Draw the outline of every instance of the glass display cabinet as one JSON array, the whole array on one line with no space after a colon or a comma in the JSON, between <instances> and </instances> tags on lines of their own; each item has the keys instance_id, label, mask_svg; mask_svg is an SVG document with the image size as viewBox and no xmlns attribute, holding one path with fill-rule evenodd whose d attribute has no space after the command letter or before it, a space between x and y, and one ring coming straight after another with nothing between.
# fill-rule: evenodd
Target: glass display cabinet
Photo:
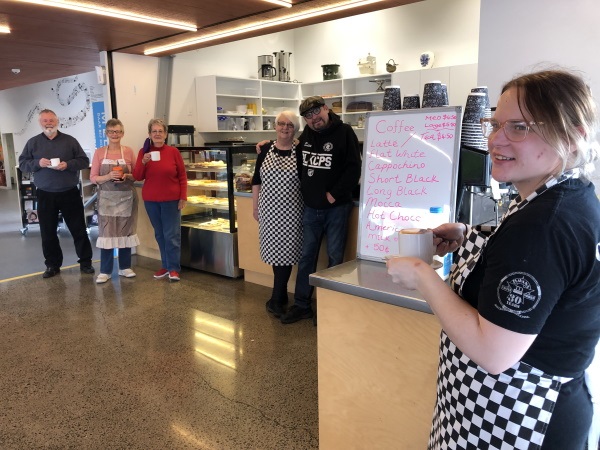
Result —
<instances>
[{"instance_id":1,"label":"glass display cabinet","mask_svg":"<svg viewBox=\"0 0 600 450\"><path fill-rule=\"evenodd\" d=\"M188 181L187 204L182 213L182 246L181 265L230 277L238 277L243 275L238 263L237 219L234 190L251 191L251 177L254 169L250 163L256 160L255 145L221 145L223 146L179 147L185 163Z\"/></svg>"}]
</instances>

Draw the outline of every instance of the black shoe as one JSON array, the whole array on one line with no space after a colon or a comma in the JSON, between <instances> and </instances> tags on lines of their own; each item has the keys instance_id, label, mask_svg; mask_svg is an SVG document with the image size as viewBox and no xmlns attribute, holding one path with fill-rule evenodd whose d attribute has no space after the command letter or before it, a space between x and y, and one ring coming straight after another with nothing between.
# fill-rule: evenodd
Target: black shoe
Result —
<instances>
[{"instance_id":1,"label":"black shoe","mask_svg":"<svg viewBox=\"0 0 600 450\"><path fill-rule=\"evenodd\" d=\"M286 314L281 317L281 322L284 324L289 324L294 323L303 319L309 319L313 317L313 313L312 308L301 308L293 304Z\"/></svg>"},{"instance_id":2,"label":"black shoe","mask_svg":"<svg viewBox=\"0 0 600 450\"><path fill-rule=\"evenodd\" d=\"M285 305L272 299L270 299L270 300L266 302L266 310L277 318L285 314Z\"/></svg>"},{"instance_id":3,"label":"black shoe","mask_svg":"<svg viewBox=\"0 0 600 450\"><path fill-rule=\"evenodd\" d=\"M60 273L60 268L48 267L47 267L46 271L42 275L44 279L53 277L54 276Z\"/></svg>"},{"instance_id":4,"label":"black shoe","mask_svg":"<svg viewBox=\"0 0 600 450\"><path fill-rule=\"evenodd\" d=\"M89 274L93 274L95 271L94 267L90 264L91 265L82 265L84 264L80 265L80 270L82 273Z\"/></svg>"}]
</instances>

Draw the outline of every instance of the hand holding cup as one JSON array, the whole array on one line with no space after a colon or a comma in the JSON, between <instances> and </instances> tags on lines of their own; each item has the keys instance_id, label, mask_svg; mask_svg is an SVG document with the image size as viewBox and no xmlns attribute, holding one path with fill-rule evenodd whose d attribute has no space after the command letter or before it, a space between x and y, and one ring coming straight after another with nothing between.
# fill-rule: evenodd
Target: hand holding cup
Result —
<instances>
[{"instance_id":1,"label":"hand holding cup","mask_svg":"<svg viewBox=\"0 0 600 450\"><path fill-rule=\"evenodd\" d=\"M112 181L116 182L121 181L123 181L124 177L124 172L122 167L120 166L115 166L112 168L111 175Z\"/></svg>"},{"instance_id":2,"label":"hand holding cup","mask_svg":"<svg viewBox=\"0 0 600 450\"><path fill-rule=\"evenodd\" d=\"M418 288L420 267L425 267L424 263L428 266L432 265L435 249L432 229L407 228L398 231L398 238L399 254L386 257L388 272L391 275L394 282L400 284L403 288L413 290Z\"/></svg>"}]
</instances>

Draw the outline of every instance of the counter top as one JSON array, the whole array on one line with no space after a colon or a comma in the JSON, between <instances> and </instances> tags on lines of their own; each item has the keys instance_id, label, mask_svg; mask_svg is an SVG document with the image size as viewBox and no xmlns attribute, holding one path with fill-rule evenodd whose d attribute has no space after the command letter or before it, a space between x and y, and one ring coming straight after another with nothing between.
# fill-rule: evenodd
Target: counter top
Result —
<instances>
[{"instance_id":1,"label":"counter top","mask_svg":"<svg viewBox=\"0 0 600 450\"><path fill-rule=\"evenodd\" d=\"M387 273L386 263L357 259L315 273L309 276L311 285L359 297L427 313L432 314L432 310L418 291L406 290L399 287Z\"/></svg>"}]
</instances>

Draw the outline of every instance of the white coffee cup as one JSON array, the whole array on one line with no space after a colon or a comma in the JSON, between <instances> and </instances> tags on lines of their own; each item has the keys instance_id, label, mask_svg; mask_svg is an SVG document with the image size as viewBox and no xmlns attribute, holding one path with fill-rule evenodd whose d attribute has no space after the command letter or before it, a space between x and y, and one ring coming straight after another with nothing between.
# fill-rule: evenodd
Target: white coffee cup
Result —
<instances>
[{"instance_id":1,"label":"white coffee cup","mask_svg":"<svg viewBox=\"0 0 600 450\"><path fill-rule=\"evenodd\" d=\"M432 230L413 228L407 228L399 230L398 235L399 255L405 257L416 257L430 264L433 262L433 257L435 253L435 248L433 242L433 234Z\"/></svg>"},{"instance_id":2,"label":"white coffee cup","mask_svg":"<svg viewBox=\"0 0 600 450\"><path fill-rule=\"evenodd\" d=\"M160 161L161 157L160 156L160 152L158 151L151 151L150 153L152 162L153 161Z\"/></svg>"},{"instance_id":3,"label":"white coffee cup","mask_svg":"<svg viewBox=\"0 0 600 450\"><path fill-rule=\"evenodd\" d=\"M60 158L51 158L50 160L52 168L53 167L55 167L59 165L60 163Z\"/></svg>"}]
</instances>

